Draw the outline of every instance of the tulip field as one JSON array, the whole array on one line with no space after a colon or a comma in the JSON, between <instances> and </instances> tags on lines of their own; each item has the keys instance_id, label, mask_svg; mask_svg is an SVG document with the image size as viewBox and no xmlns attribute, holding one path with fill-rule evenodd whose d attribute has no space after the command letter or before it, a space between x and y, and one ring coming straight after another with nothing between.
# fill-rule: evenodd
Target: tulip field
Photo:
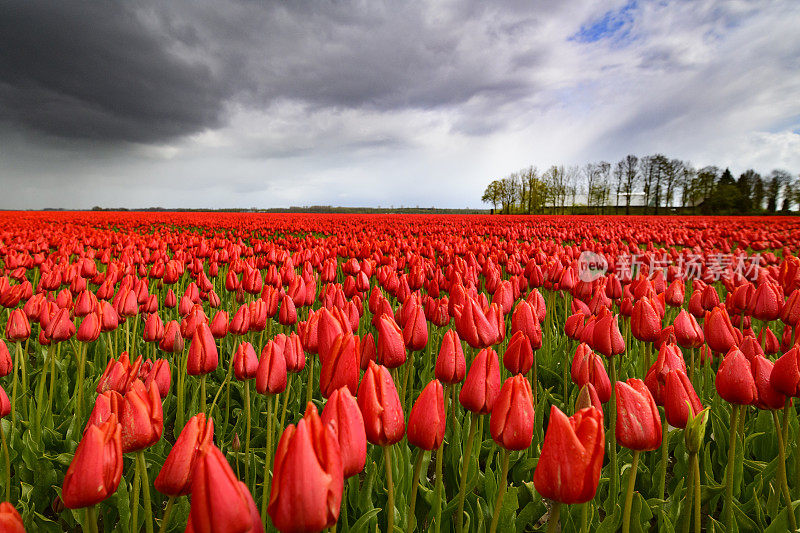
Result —
<instances>
[{"instance_id":1,"label":"tulip field","mask_svg":"<svg viewBox=\"0 0 800 533\"><path fill-rule=\"evenodd\" d=\"M604 532L796 531L800 501L800 420L794 400L800 393L800 218L340 215L212 213L0 212L0 491L0 532L259 532L263 531Z\"/></svg>"}]
</instances>

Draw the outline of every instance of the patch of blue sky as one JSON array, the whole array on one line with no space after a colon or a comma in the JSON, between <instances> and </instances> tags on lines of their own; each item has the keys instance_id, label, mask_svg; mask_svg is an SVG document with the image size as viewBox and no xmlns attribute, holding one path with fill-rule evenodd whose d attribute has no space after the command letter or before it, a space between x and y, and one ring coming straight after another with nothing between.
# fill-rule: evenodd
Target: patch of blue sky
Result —
<instances>
[{"instance_id":1,"label":"patch of blue sky","mask_svg":"<svg viewBox=\"0 0 800 533\"><path fill-rule=\"evenodd\" d=\"M628 41L633 20L633 12L637 6L637 0L632 0L621 8L614 10L607 11L601 18L594 20L582 25L579 30L568 38L568 40L584 43L591 43L606 39L610 40L615 44L621 45Z\"/></svg>"}]
</instances>

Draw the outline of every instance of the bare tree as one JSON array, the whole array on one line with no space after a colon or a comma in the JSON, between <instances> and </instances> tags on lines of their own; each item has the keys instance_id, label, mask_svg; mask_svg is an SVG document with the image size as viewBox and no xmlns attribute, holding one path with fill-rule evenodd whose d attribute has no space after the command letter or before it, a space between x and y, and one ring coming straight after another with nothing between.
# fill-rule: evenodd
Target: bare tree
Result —
<instances>
[{"instance_id":1,"label":"bare tree","mask_svg":"<svg viewBox=\"0 0 800 533\"><path fill-rule=\"evenodd\" d=\"M615 193L616 197L615 202L615 213L619 213L619 201L620 193L623 191L625 174L623 161L618 161L614 168L615 188Z\"/></svg>"},{"instance_id":2,"label":"bare tree","mask_svg":"<svg viewBox=\"0 0 800 533\"><path fill-rule=\"evenodd\" d=\"M623 190L626 198L625 211L626 215L630 213L630 206L631 198L640 178L639 170L639 161L636 155L628 155L617 164L622 166L624 174Z\"/></svg>"}]
</instances>

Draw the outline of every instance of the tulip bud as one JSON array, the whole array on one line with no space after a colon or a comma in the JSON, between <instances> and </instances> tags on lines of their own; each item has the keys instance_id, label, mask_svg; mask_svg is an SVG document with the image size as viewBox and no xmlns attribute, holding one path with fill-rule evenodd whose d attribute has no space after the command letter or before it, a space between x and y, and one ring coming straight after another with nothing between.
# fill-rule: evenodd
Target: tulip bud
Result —
<instances>
[{"instance_id":1,"label":"tulip bud","mask_svg":"<svg viewBox=\"0 0 800 533\"><path fill-rule=\"evenodd\" d=\"M260 523L254 525L251 511L252 497L246 487L238 481L224 455L212 442L203 447L197 460L191 483L192 498L190 512L191 531L195 533L236 532L246 533L252 531L253 526L260 527Z\"/></svg>"},{"instance_id":2,"label":"tulip bud","mask_svg":"<svg viewBox=\"0 0 800 533\"><path fill-rule=\"evenodd\" d=\"M89 417L84 433L90 426L95 425L99 426L109 419L113 413L119 421L124 403L123 395L114 390L107 390L97 396L93 410Z\"/></svg>"},{"instance_id":3,"label":"tulip bud","mask_svg":"<svg viewBox=\"0 0 800 533\"><path fill-rule=\"evenodd\" d=\"M706 341L711 349L715 352L720 353L727 353L731 348L737 344L737 337L729 316L724 306L717 306L711 311L706 313L704 324L704 330Z\"/></svg>"},{"instance_id":4,"label":"tulip bud","mask_svg":"<svg viewBox=\"0 0 800 533\"><path fill-rule=\"evenodd\" d=\"M615 433L617 441L621 446L638 451L656 450L661 444L662 436L661 419L653 397L642 380L633 378L623 382L619 381L615 383L617 415Z\"/></svg>"},{"instance_id":5,"label":"tulip bud","mask_svg":"<svg viewBox=\"0 0 800 533\"><path fill-rule=\"evenodd\" d=\"M215 370L218 365L218 354L216 344L210 329L207 323L201 322L195 330L189 349L187 361L187 375L200 375L207 374Z\"/></svg>"},{"instance_id":6,"label":"tulip bud","mask_svg":"<svg viewBox=\"0 0 800 533\"><path fill-rule=\"evenodd\" d=\"M79 443L63 481L62 490L62 499L67 508L74 509L92 506L104 500L115 492L121 479L123 467L123 459L121 443L121 428L114 414L100 426L93 425L88 428Z\"/></svg>"},{"instance_id":7,"label":"tulip bud","mask_svg":"<svg viewBox=\"0 0 800 533\"><path fill-rule=\"evenodd\" d=\"M477 354L470 367L463 385L459 394L459 401L465 409L478 414L487 414L491 412L500 391L500 378L499 363L497 354L492 348L484 348Z\"/></svg>"},{"instance_id":8,"label":"tulip bud","mask_svg":"<svg viewBox=\"0 0 800 533\"><path fill-rule=\"evenodd\" d=\"M664 388L666 384L666 376L673 370L678 370L685 373L687 369L683 355L680 349L675 344L665 344L660 347L657 359L647 372L644 382L650 391L657 405L664 405L665 400L664 393Z\"/></svg>"},{"instance_id":9,"label":"tulip bud","mask_svg":"<svg viewBox=\"0 0 800 533\"><path fill-rule=\"evenodd\" d=\"M503 366L513 374L526 374L532 367L534 357L530 342L523 330L519 330L513 334L509 342L503 357Z\"/></svg>"},{"instance_id":10,"label":"tulip bud","mask_svg":"<svg viewBox=\"0 0 800 533\"><path fill-rule=\"evenodd\" d=\"M464 378L466 371L466 364L464 355L459 338L455 330L448 329L443 336L440 350L436 361L435 370L435 377L440 381L447 384L453 384L461 382Z\"/></svg>"},{"instance_id":11,"label":"tulip bud","mask_svg":"<svg viewBox=\"0 0 800 533\"><path fill-rule=\"evenodd\" d=\"M389 368L395 368L400 366L405 363L406 359L405 345L403 341L402 333L396 322L390 317L386 315L382 315L379 319L377 325L378 336L377 343L377 359L380 364Z\"/></svg>"},{"instance_id":12,"label":"tulip bud","mask_svg":"<svg viewBox=\"0 0 800 533\"><path fill-rule=\"evenodd\" d=\"M364 421L356 400L347 388L343 386L332 393L325 406L321 417L323 424L332 428L339 444L340 448L344 478L348 478L363 471L365 465L367 444Z\"/></svg>"},{"instance_id":13,"label":"tulip bud","mask_svg":"<svg viewBox=\"0 0 800 533\"><path fill-rule=\"evenodd\" d=\"M704 341L703 331L693 316L682 309L674 321L674 331L677 343L682 347L687 348L697 348L703 345Z\"/></svg>"},{"instance_id":14,"label":"tulip bud","mask_svg":"<svg viewBox=\"0 0 800 533\"><path fill-rule=\"evenodd\" d=\"M587 383L581 387L581 388L575 402L575 412L589 407L593 407L603 414L602 405L595 388L591 383Z\"/></svg>"},{"instance_id":15,"label":"tulip bud","mask_svg":"<svg viewBox=\"0 0 800 533\"><path fill-rule=\"evenodd\" d=\"M613 314L605 307L594 323L592 339L590 344L594 350L608 357L620 354L625 351L625 342L619 329L617 315ZM587 323L586 329L589 328Z\"/></svg>"},{"instance_id":16,"label":"tulip bud","mask_svg":"<svg viewBox=\"0 0 800 533\"><path fill-rule=\"evenodd\" d=\"M120 420L120 424L122 428L122 448L124 453L142 450L156 443L161 437L163 429L163 412L158 387L155 383L151 383L150 389L146 389L143 383L137 380L133 384L130 390L125 395Z\"/></svg>"},{"instance_id":17,"label":"tulip bud","mask_svg":"<svg viewBox=\"0 0 800 533\"><path fill-rule=\"evenodd\" d=\"M274 395L282 392L286 389L287 381L286 361L278 344L273 341L269 341L262 349L256 374L256 389L258 393Z\"/></svg>"},{"instance_id":18,"label":"tulip bud","mask_svg":"<svg viewBox=\"0 0 800 533\"><path fill-rule=\"evenodd\" d=\"M145 388L148 390L153 383L157 384L159 394L162 400L168 395L171 381L171 372L169 362L165 359L157 359L145 378Z\"/></svg>"},{"instance_id":19,"label":"tulip bud","mask_svg":"<svg viewBox=\"0 0 800 533\"><path fill-rule=\"evenodd\" d=\"M212 335L215 339L219 339L223 338L227 335L229 330L228 313L223 310L217 312L212 320L210 327Z\"/></svg>"},{"instance_id":20,"label":"tulip bud","mask_svg":"<svg viewBox=\"0 0 800 533\"><path fill-rule=\"evenodd\" d=\"M526 449L531 445L533 434L534 410L532 392L530 383L522 374L517 374L504 382L492 409L490 419L490 430L492 437L497 444L508 450L519 450Z\"/></svg>"},{"instance_id":21,"label":"tulip bud","mask_svg":"<svg viewBox=\"0 0 800 533\"><path fill-rule=\"evenodd\" d=\"M179 353L183 351L184 347L184 339L180 331L180 326L178 322L173 320L166 323L164 334L159 344L159 349L169 353Z\"/></svg>"},{"instance_id":22,"label":"tulip bud","mask_svg":"<svg viewBox=\"0 0 800 533\"><path fill-rule=\"evenodd\" d=\"M443 441L445 432L446 418L443 387L439 381L434 379L424 388L415 402L409 415L407 437L410 444L425 450L438 449Z\"/></svg>"},{"instance_id":23,"label":"tulip bud","mask_svg":"<svg viewBox=\"0 0 800 533\"><path fill-rule=\"evenodd\" d=\"M237 380L242 381L248 380L256 377L259 364L259 360L251 343L249 342L242 342L238 347L233 357L234 373Z\"/></svg>"},{"instance_id":24,"label":"tulip bud","mask_svg":"<svg viewBox=\"0 0 800 533\"><path fill-rule=\"evenodd\" d=\"M15 309L12 310L7 322L5 331L7 339L16 342L20 342L29 338L31 333L31 328L29 320L22 309Z\"/></svg>"},{"instance_id":25,"label":"tulip bud","mask_svg":"<svg viewBox=\"0 0 800 533\"><path fill-rule=\"evenodd\" d=\"M704 437L710 408L706 408L695 415L689 414L684 432L684 439L686 450L691 454L699 453Z\"/></svg>"},{"instance_id":26,"label":"tulip bud","mask_svg":"<svg viewBox=\"0 0 800 533\"><path fill-rule=\"evenodd\" d=\"M569 418L555 406L551 406L550 418L541 453L533 477L534 485L538 493L543 497L565 504L585 503L593 498L597 490L604 456L605 438L603 428L603 416L601 412L591 407L579 410Z\"/></svg>"},{"instance_id":27,"label":"tulip bud","mask_svg":"<svg viewBox=\"0 0 800 533\"><path fill-rule=\"evenodd\" d=\"M511 333L513 338L517 331L522 331L526 336L531 346L532 350L537 350L541 348L542 342L542 332L538 317L533 306L526 301L522 300L516 307L512 315Z\"/></svg>"},{"instance_id":28,"label":"tulip bud","mask_svg":"<svg viewBox=\"0 0 800 533\"><path fill-rule=\"evenodd\" d=\"M770 376L770 383L773 388L786 396L795 397L800 397L800 347L795 345L776 361Z\"/></svg>"},{"instance_id":29,"label":"tulip bud","mask_svg":"<svg viewBox=\"0 0 800 533\"><path fill-rule=\"evenodd\" d=\"M306 360L305 359L305 354L299 335L292 333L287 338L283 350L283 354L286 361L287 370L288 372L299 373L304 369Z\"/></svg>"},{"instance_id":30,"label":"tulip bud","mask_svg":"<svg viewBox=\"0 0 800 533\"><path fill-rule=\"evenodd\" d=\"M729 351L722 361L716 374L715 385L718 394L726 401L733 404L750 405L759 395L752 374L749 362L742 352L734 346Z\"/></svg>"},{"instance_id":31,"label":"tulip bud","mask_svg":"<svg viewBox=\"0 0 800 533\"><path fill-rule=\"evenodd\" d=\"M175 497L191 493L193 474L196 468L197 458L213 444L214 423L212 419L206 419L205 413L198 413L187 422L169 453L159 473L154 482L154 487L163 494Z\"/></svg>"},{"instance_id":32,"label":"tulip bud","mask_svg":"<svg viewBox=\"0 0 800 533\"><path fill-rule=\"evenodd\" d=\"M631 332L635 338L645 342L655 342L661 331L661 319L650 298L642 298L635 303L631 317Z\"/></svg>"},{"instance_id":33,"label":"tulip bud","mask_svg":"<svg viewBox=\"0 0 800 533\"><path fill-rule=\"evenodd\" d=\"M591 383L601 403L605 403L610 399L611 393L611 384L607 373L601 358L593 352L587 344L581 343L577 348L574 356L571 368L571 377L573 382L580 387L586 384Z\"/></svg>"},{"instance_id":34,"label":"tulip bud","mask_svg":"<svg viewBox=\"0 0 800 533\"><path fill-rule=\"evenodd\" d=\"M2 502L0 505L0 531L7 533L25 533L25 528L21 517L16 509L8 502Z\"/></svg>"},{"instance_id":35,"label":"tulip bud","mask_svg":"<svg viewBox=\"0 0 800 533\"><path fill-rule=\"evenodd\" d=\"M672 370L667 373L664 388L664 406L666 419L671 426L679 428L685 428L689 416L698 413L702 410L702 405L687 375L682 370Z\"/></svg>"},{"instance_id":36,"label":"tulip bud","mask_svg":"<svg viewBox=\"0 0 800 533\"><path fill-rule=\"evenodd\" d=\"M270 497L267 511L277 529L281 531L319 531L332 526L337 522L340 510L343 488L343 469L340 449L333 428L323 424L313 404L309 403L305 415L296 426L290 425L285 429L279 441L275 457Z\"/></svg>"},{"instance_id":37,"label":"tulip bud","mask_svg":"<svg viewBox=\"0 0 800 533\"><path fill-rule=\"evenodd\" d=\"M323 397L327 398L337 389L342 386L346 386L352 393L356 393L358 388L360 347L358 337L348 333L338 335L326 355L320 355L322 366L320 372L320 391Z\"/></svg>"},{"instance_id":38,"label":"tulip bud","mask_svg":"<svg viewBox=\"0 0 800 533\"><path fill-rule=\"evenodd\" d=\"M403 326L402 337L405 345L409 350L416 351L420 351L427 345L428 339L428 329L423 307L418 302L410 307L407 318ZM380 342L380 329L379 331L379 344Z\"/></svg>"},{"instance_id":39,"label":"tulip bud","mask_svg":"<svg viewBox=\"0 0 800 533\"><path fill-rule=\"evenodd\" d=\"M758 393L757 398L754 402L757 408L774 410L782 408L786 400L786 396L774 388L770 383L770 377L774 367L772 362L762 356L758 355L750 361L753 378Z\"/></svg>"},{"instance_id":40,"label":"tulip bud","mask_svg":"<svg viewBox=\"0 0 800 533\"><path fill-rule=\"evenodd\" d=\"M384 366L370 362L369 366L362 379L358 390L357 401L364 419L366 435L369 442L381 446L391 445L401 440L405 432L405 425L404 416L396 388L388 369Z\"/></svg>"}]
</instances>

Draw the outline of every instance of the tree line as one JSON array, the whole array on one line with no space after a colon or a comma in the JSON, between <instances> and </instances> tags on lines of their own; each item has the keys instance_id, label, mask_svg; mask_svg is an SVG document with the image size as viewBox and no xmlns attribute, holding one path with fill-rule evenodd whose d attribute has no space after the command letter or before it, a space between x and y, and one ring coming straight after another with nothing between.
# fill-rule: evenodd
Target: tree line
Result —
<instances>
[{"instance_id":1,"label":"tree line","mask_svg":"<svg viewBox=\"0 0 800 533\"><path fill-rule=\"evenodd\" d=\"M776 169L764 175L752 169L746 170L736 179L728 168L722 170L716 166L707 166L697 169L691 163L677 159L671 159L662 154L640 157L629 155L614 164L604 161L587 163L583 167L554 165L543 171L533 165L488 183L481 201L491 205L495 213L572 213L576 212L661 214L672 212L707 214L767 214L792 211L796 207L800 208L800 182L786 170Z\"/></svg>"}]
</instances>

